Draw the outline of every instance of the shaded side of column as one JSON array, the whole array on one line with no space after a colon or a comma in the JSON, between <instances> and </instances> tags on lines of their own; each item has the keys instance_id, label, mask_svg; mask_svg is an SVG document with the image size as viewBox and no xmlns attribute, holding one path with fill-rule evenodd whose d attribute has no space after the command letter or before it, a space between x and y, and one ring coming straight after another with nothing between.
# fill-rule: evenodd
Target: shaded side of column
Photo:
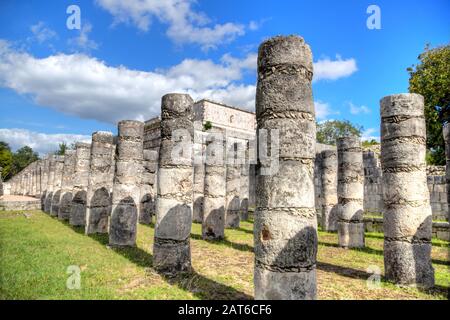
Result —
<instances>
[{"instance_id":1,"label":"shaded side of column","mask_svg":"<svg viewBox=\"0 0 450 320\"><path fill-rule=\"evenodd\" d=\"M59 208L58 215L58 219L63 220L69 220L70 218L72 201L73 197L73 189L74 175L76 150L67 150L65 154L63 170L62 183L60 203Z\"/></svg>"}]
</instances>

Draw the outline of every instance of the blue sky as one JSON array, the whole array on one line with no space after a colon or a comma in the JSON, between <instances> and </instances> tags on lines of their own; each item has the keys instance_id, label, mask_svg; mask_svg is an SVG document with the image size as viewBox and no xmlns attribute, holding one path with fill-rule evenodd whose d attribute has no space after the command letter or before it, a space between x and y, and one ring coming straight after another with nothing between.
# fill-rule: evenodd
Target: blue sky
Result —
<instances>
[{"instance_id":1,"label":"blue sky","mask_svg":"<svg viewBox=\"0 0 450 320\"><path fill-rule=\"evenodd\" d=\"M318 120L346 119L364 126L366 138L379 136L379 99L385 95L408 91L407 67L417 62L417 57L427 42L434 46L448 43L450 38L450 4L449 0L423 1L260 1L212 1L150 0L22 1L2 0L0 7L0 139L9 142L13 148L28 144L42 153L55 149L60 141L86 140L93 131L102 130L116 131L116 121L127 118L145 120L159 114L160 98L164 93L178 91L188 92L196 99L207 98L254 110L255 67L257 47L266 38L280 34L302 35L313 51L315 75L313 90ZM66 25L68 5L78 5L81 11L81 30L69 30ZM377 5L381 12L381 30L369 30L366 25L368 5Z\"/></svg>"}]
</instances>

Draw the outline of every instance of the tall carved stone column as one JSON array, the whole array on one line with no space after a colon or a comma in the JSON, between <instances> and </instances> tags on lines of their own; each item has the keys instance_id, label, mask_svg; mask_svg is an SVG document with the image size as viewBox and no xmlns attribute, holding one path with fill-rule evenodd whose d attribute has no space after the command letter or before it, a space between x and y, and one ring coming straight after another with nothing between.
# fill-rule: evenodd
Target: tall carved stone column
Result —
<instances>
[{"instance_id":1,"label":"tall carved stone column","mask_svg":"<svg viewBox=\"0 0 450 320\"><path fill-rule=\"evenodd\" d=\"M337 170L338 166L337 157L337 152L334 150L325 150L321 152L322 164L321 176L322 192L322 226L323 230L328 231L337 231L337 205L338 201L337 194Z\"/></svg>"},{"instance_id":2,"label":"tall carved stone column","mask_svg":"<svg viewBox=\"0 0 450 320\"><path fill-rule=\"evenodd\" d=\"M205 164L203 161L202 163L194 164L194 191L193 198L194 196L193 205L193 222L200 223L203 221L204 191L204 184Z\"/></svg>"},{"instance_id":3,"label":"tall carved stone column","mask_svg":"<svg viewBox=\"0 0 450 320\"><path fill-rule=\"evenodd\" d=\"M112 206L109 235L109 244L115 246L136 246L136 241L137 228L140 200L142 175L143 173L143 141L144 123L139 121L129 120L123 120L118 123L118 140L116 152L115 172L112 199Z\"/></svg>"},{"instance_id":4,"label":"tall carved stone column","mask_svg":"<svg viewBox=\"0 0 450 320\"><path fill-rule=\"evenodd\" d=\"M447 219L450 223L450 124L446 123L443 128L443 133L445 144L446 166L446 182L447 202L447 213L448 219Z\"/></svg>"},{"instance_id":5,"label":"tall carved stone column","mask_svg":"<svg viewBox=\"0 0 450 320\"><path fill-rule=\"evenodd\" d=\"M90 162L90 156L91 144L78 142L75 146L75 162L74 167L73 190L73 196L69 223L74 226L85 226L87 205L87 192L89 180Z\"/></svg>"},{"instance_id":6,"label":"tall carved stone column","mask_svg":"<svg viewBox=\"0 0 450 320\"><path fill-rule=\"evenodd\" d=\"M424 100L422 96L417 94L399 94L384 97L380 102L381 110L381 156L384 206L383 213L385 278L398 284L415 285L427 288L434 286L434 272L431 262L431 253L432 215L427 181L425 157L426 153L426 128L424 116Z\"/></svg>"},{"instance_id":7,"label":"tall carved stone column","mask_svg":"<svg viewBox=\"0 0 450 320\"><path fill-rule=\"evenodd\" d=\"M365 246L364 227L363 217L364 179L363 162L362 151L360 138L355 136L348 136L337 139L338 167L338 184L337 188L338 196L338 240L339 246L347 248L361 248Z\"/></svg>"},{"instance_id":8,"label":"tall carved stone column","mask_svg":"<svg viewBox=\"0 0 450 320\"><path fill-rule=\"evenodd\" d=\"M317 219L315 209L314 186L314 167L316 134L315 115L311 84L313 73L312 56L310 48L300 36L278 36L265 41L260 45L258 55L258 79L256 97L257 138L259 145L257 172L255 224L254 223L255 263L254 283L255 287L255 299L316 299L316 290ZM261 151L263 146L267 146L267 153ZM277 133L279 137L279 145L276 138Z\"/></svg>"},{"instance_id":9,"label":"tall carved stone column","mask_svg":"<svg viewBox=\"0 0 450 320\"><path fill-rule=\"evenodd\" d=\"M225 224L225 228L238 228L240 223L240 192L241 164L242 159L238 159L238 151L239 146L238 143L233 143L229 148L229 152L227 153L226 176L226 205Z\"/></svg>"},{"instance_id":10,"label":"tall carved stone column","mask_svg":"<svg viewBox=\"0 0 450 320\"><path fill-rule=\"evenodd\" d=\"M144 150L143 153L144 160L143 165L142 181L140 194L139 223L145 224L149 224L152 222L152 218L155 212L155 174L157 169L158 155L157 151L153 150Z\"/></svg>"},{"instance_id":11,"label":"tall carved stone column","mask_svg":"<svg viewBox=\"0 0 450 320\"><path fill-rule=\"evenodd\" d=\"M41 210L44 211L45 209L45 200L47 192L48 178L49 157L47 154L43 159L41 171L42 169L41 188L41 197L40 195L41 203Z\"/></svg>"},{"instance_id":12,"label":"tall carved stone column","mask_svg":"<svg viewBox=\"0 0 450 320\"><path fill-rule=\"evenodd\" d=\"M162 97L161 116L161 143L159 155L157 182L156 216L155 235L153 251L153 267L160 272L171 274L191 270L190 236L192 220L193 182L193 103L192 98L186 94L167 94Z\"/></svg>"},{"instance_id":13,"label":"tall carved stone column","mask_svg":"<svg viewBox=\"0 0 450 320\"><path fill-rule=\"evenodd\" d=\"M206 136L206 145L204 185L203 217L202 228L202 238L207 240L220 239L224 239L226 200L226 172L225 149L226 143L224 134L220 129L209 129L210 133Z\"/></svg>"},{"instance_id":14,"label":"tall carved stone column","mask_svg":"<svg viewBox=\"0 0 450 320\"><path fill-rule=\"evenodd\" d=\"M63 172L64 164L64 156L58 155L56 156L55 157L55 167L53 181L53 194L51 202L51 206L50 215L56 217L58 216L61 195L62 181Z\"/></svg>"},{"instance_id":15,"label":"tall carved stone column","mask_svg":"<svg viewBox=\"0 0 450 320\"><path fill-rule=\"evenodd\" d=\"M58 219L63 220L69 220L70 218L73 193L72 194L73 189L74 173L76 150L67 150L65 153L62 180L61 195L58 214Z\"/></svg>"},{"instance_id":16,"label":"tall carved stone column","mask_svg":"<svg viewBox=\"0 0 450 320\"><path fill-rule=\"evenodd\" d=\"M52 198L53 196L53 185L55 170L56 156L54 155L49 155L48 174L47 189L44 204L44 212L50 214Z\"/></svg>"},{"instance_id":17,"label":"tall carved stone column","mask_svg":"<svg viewBox=\"0 0 450 320\"><path fill-rule=\"evenodd\" d=\"M113 136L111 132L98 131L92 134L92 139L90 159L90 170L87 194L86 211L86 219L85 234L102 233L108 233L108 223L111 210L111 197L110 192L113 183L111 174L112 158L112 151L114 147L113 140Z\"/></svg>"},{"instance_id":18,"label":"tall carved stone column","mask_svg":"<svg viewBox=\"0 0 450 320\"><path fill-rule=\"evenodd\" d=\"M249 145L248 140L245 144L245 158L242 163L240 175L240 220L248 220L249 210L250 185L250 172Z\"/></svg>"}]
</instances>

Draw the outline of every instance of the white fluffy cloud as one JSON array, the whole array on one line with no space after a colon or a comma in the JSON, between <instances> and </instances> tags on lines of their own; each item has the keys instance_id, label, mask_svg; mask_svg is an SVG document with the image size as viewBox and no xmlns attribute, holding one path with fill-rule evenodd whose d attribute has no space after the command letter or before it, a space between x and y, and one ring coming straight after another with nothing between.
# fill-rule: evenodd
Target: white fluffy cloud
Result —
<instances>
[{"instance_id":1,"label":"white fluffy cloud","mask_svg":"<svg viewBox=\"0 0 450 320\"><path fill-rule=\"evenodd\" d=\"M34 38L39 44L57 37L57 35L55 31L54 31L45 25L47 24L41 21L36 24L31 26L30 29L32 33Z\"/></svg>"},{"instance_id":2,"label":"white fluffy cloud","mask_svg":"<svg viewBox=\"0 0 450 320\"><path fill-rule=\"evenodd\" d=\"M42 155L51 152L58 150L60 143L64 142L68 144L75 142L90 142L92 136L75 134L48 134L36 132L24 129L18 129L14 128L12 129L0 129L0 140L8 143L13 150L20 148L26 145L30 146L35 151Z\"/></svg>"},{"instance_id":3,"label":"white fluffy cloud","mask_svg":"<svg viewBox=\"0 0 450 320\"><path fill-rule=\"evenodd\" d=\"M361 136L361 140L364 141L368 140L369 141L373 139L373 140L380 141L380 137L379 135L375 135L378 131L377 129L373 128L369 128L363 131Z\"/></svg>"},{"instance_id":4,"label":"white fluffy cloud","mask_svg":"<svg viewBox=\"0 0 450 320\"><path fill-rule=\"evenodd\" d=\"M348 103L349 107L350 113L355 115L362 114L366 114L370 113L370 109L366 106L365 105L357 106L355 105L351 102Z\"/></svg>"},{"instance_id":5,"label":"white fluffy cloud","mask_svg":"<svg viewBox=\"0 0 450 320\"><path fill-rule=\"evenodd\" d=\"M186 59L169 68L150 71L131 70L123 66L113 67L95 58L82 54L57 54L42 58L36 58L28 53L16 50L6 41L0 39L0 86L10 88L18 93L31 96L38 105L49 107L57 111L87 119L92 119L113 124L122 119L146 120L160 114L160 99L164 94L172 92L187 92L196 100L206 98L254 111L255 85L242 83L243 76L247 73L256 73L256 53L250 53L241 59L225 54L217 63L210 60ZM318 101L316 105L317 118L321 120L337 112L330 109L328 104ZM323 73L320 79L325 79Z\"/></svg>"},{"instance_id":6,"label":"white fluffy cloud","mask_svg":"<svg viewBox=\"0 0 450 320\"><path fill-rule=\"evenodd\" d=\"M337 56L335 61L328 58L320 59L314 63L314 76L313 81L326 80L336 80L340 78L347 77L349 76L358 70L355 58L343 59L339 56Z\"/></svg>"},{"instance_id":7,"label":"white fluffy cloud","mask_svg":"<svg viewBox=\"0 0 450 320\"><path fill-rule=\"evenodd\" d=\"M166 35L177 44L190 43L198 44L204 49L214 48L218 45L229 42L245 33L245 25L233 23L215 24L203 13L195 11L192 6L197 1L193 0L129 0L125 1L119 0L96 0L98 5L109 12L114 18L114 23L132 23L138 28L143 31L149 30L152 20L156 19L162 23L168 25Z\"/></svg>"},{"instance_id":8,"label":"white fluffy cloud","mask_svg":"<svg viewBox=\"0 0 450 320\"><path fill-rule=\"evenodd\" d=\"M254 108L255 85L237 84L245 72L252 71L256 55L250 54L243 59L238 59L226 54L218 64L210 60L187 59L168 69L149 72L128 69L122 66L112 67L97 59L81 54L59 54L40 59L36 58L29 54L15 50L5 41L0 41L0 85L14 90L20 94L30 95L37 104L50 107L57 111L87 119L94 119L112 124L122 119L131 119L146 120L160 114L160 97L169 92L187 92L195 99L207 98L246 108L250 110Z\"/></svg>"},{"instance_id":9,"label":"white fluffy cloud","mask_svg":"<svg viewBox=\"0 0 450 320\"><path fill-rule=\"evenodd\" d=\"M339 114L339 112L335 110L332 110L329 104L324 102L319 101L315 101L314 103L315 107L316 117L318 121L324 120L329 117L327 116Z\"/></svg>"},{"instance_id":10,"label":"white fluffy cloud","mask_svg":"<svg viewBox=\"0 0 450 320\"><path fill-rule=\"evenodd\" d=\"M98 44L93 40L89 38L89 34L92 30L92 25L88 22L84 22L82 25L81 29L79 32L79 36L77 37L72 38L68 39L69 46L70 45L84 50L88 50L92 49L94 50L98 48Z\"/></svg>"}]
</instances>

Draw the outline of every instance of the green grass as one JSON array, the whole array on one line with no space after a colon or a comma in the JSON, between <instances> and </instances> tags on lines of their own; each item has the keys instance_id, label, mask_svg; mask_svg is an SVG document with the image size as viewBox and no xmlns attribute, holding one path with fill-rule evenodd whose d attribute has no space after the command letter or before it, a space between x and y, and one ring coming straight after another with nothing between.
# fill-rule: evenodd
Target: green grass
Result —
<instances>
[{"instance_id":1,"label":"green grass","mask_svg":"<svg viewBox=\"0 0 450 320\"><path fill-rule=\"evenodd\" d=\"M201 239L201 225L193 224L191 241L193 272L173 278L166 278L156 273L152 268L153 226L138 225L137 248L109 248L107 235L85 236L82 229L72 227L39 211L32 211L27 217L21 212L0 212L0 299L253 299L253 243L252 222L242 222L239 229L226 231L226 239L222 241L205 241ZM426 292L411 288L402 288L383 281L378 289L367 288L366 279L371 275L367 271L368 266L378 266L383 273L383 236L378 233L366 233L367 248L357 250L348 250L337 247L337 234L319 231L318 272L318 299L446 299L446 292L450 285L450 268L448 258L449 243L441 240L433 240L433 250L432 255L436 279L436 289ZM81 290L70 290L65 287L69 275L66 271L71 264L81 267Z\"/></svg>"}]
</instances>

